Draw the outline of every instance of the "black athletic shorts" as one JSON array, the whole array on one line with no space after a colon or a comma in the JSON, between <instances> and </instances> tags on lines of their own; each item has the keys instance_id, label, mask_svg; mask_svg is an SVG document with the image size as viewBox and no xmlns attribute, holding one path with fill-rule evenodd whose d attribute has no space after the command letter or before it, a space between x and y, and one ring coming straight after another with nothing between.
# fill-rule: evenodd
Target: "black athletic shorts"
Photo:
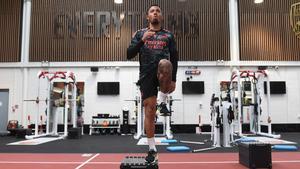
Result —
<instances>
[{"instance_id":1,"label":"black athletic shorts","mask_svg":"<svg viewBox=\"0 0 300 169\"><path fill-rule=\"evenodd\" d=\"M148 74L138 81L138 85L140 86L141 96L142 96L142 100L144 100L148 98L153 96L157 96L158 91L159 83L157 76L157 70L156 70L149 72Z\"/></svg>"}]
</instances>

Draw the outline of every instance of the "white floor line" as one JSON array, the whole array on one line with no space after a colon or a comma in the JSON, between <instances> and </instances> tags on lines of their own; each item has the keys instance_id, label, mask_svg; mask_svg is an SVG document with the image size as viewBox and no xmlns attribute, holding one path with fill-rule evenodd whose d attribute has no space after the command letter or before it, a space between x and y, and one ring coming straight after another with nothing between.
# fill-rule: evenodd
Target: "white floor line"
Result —
<instances>
[{"instance_id":1,"label":"white floor line","mask_svg":"<svg viewBox=\"0 0 300 169\"><path fill-rule=\"evenodd\" d=\"M98 153L96 154L87 160L83 163L74 169L79 169L90 161L92 160L100 154Z\"/></svg>"},{"instance_id":2,"label":"white floor line","mask_svg":"<svg viewBox=\"0 0 300 169\"><path fill-rule=\"evenodd\" d=\"M298 160L291 160L289 161L274 161L272 162L279 163L299 163L300 161Z\"/></svg>"},{"instance_id":3,"label":"white floor line","mask_svg":"<svg viewBox=\"0 0 300 169\"><path fill-rule=\"evenodd\" d=\"M102 162L88 162L90 161L99 155L98 153L83 163L81 162L43 162L17 161L0 161L0 164L55 164L59 165L68 164L82 164L75 169L78 169L87 163L91 164L95 164L97 165L104 164L121 164L121 162L104 161ZM187 162L181 161L182 162L174 161L175 162L167 161L161 161L163 162L159 162L159 164L232 164L239 163L239 161L202 161L196 162L198 161L192 162L185 161ZM300 160L289 160L291 161L286 160L284 161L271 161L274 163L300 163Z\"/></svg>"}]
</instances>

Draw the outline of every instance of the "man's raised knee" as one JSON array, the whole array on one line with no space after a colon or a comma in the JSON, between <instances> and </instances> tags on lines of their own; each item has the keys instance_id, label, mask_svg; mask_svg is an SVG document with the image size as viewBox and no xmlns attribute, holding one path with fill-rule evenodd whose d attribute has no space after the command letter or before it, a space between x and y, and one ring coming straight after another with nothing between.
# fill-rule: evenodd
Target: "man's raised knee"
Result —
<instances>
[{"instance_id":1,"label":"man's raised knee","mask_svg":"<svg viewBox=\"0 0 300 169\"><path fill-rule=\"evenodd\" d=\"M166 59L162 59L161 61L160 59L159 66L163 66L166 67L164 66L171 67L172 67L172 65L170 61Z\"/></svg>"}]
</instances>

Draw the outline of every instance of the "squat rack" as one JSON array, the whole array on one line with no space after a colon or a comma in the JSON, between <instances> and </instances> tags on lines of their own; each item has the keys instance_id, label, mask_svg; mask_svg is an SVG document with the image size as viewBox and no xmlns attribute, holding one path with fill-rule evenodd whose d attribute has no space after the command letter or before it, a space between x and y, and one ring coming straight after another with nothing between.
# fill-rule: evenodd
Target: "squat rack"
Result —
<instances>
[{"instance_id":1,"label":"squat rack","mask_svg":"<svg viewBox=\"0 0 300 169\"><path fill-rule=\"evenodd\" d=\"M46 109L47 114L46 119L46 133L44 134L39 134L38 131L39 109L39 104L38 106L38 110L36 114L35 121L35 134L31 136L26 136L26 139L31 139L45 136L50 135L57 135L57 123L56 118L53 119L54 123L52 127L52 131L50 133L50 128L51 102L53 102L53 100L51 100L51 94L52 84L54 79L63 79L64 85L64 118L64 130L63 137L66 137L68 132L67 133L68 127L68 109L70 108L70 104L72 101L72 119L73 127L76 127L76 94L77 89L76 85L76 81L74 73L69 71L53 71L55 72L47 71L40 71L38 74L39 83L41 79L47 79L48 85L48 95L46 99L42 100L38 97L34 100L23 100L26 101L35 101L37 105L41 101L45 101L47 106ZM72 91L71 96L72 94L72 99L69 99L69 86L71 86ZM39 90L40 90L40 86L39 84L38 90ZM39 95L39 91L38 91L38 95Z\"/></svg>"}]
</instances>

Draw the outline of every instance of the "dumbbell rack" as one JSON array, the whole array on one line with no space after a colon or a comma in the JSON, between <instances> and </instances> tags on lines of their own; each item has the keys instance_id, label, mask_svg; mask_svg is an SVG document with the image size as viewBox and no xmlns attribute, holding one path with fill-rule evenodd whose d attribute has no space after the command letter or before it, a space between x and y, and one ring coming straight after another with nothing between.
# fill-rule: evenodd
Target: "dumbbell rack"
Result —
<instances>
[{"instance_id":1,"label":"dumbbell rack","mask_svg":"<svg viewBox=\"0 0 300 169\"><path fill-rule=\"evenodd\" d=\"M117 133L120 133L120 116L114 116L107 114L98 114L98 116L94 116L92 117L92 121L90 127L89 135L96 134L100 134L100 131L109 130L116 130ZM107 134L107 132L104 133Z\"/></svg>"}]
</instances>

